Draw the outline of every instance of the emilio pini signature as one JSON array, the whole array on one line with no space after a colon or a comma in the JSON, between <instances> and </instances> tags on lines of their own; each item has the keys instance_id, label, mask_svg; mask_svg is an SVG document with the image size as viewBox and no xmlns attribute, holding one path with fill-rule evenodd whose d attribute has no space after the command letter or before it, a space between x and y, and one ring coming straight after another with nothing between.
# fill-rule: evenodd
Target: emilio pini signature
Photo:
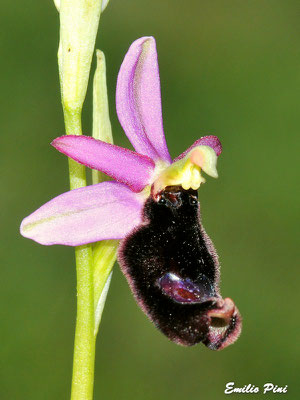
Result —
<instances>
[{"instance_id":1,"label":"emilio pini signature","mask_svg":"<svg viewBox=\"0 0 300 400\"><path fill-rule=\"evenodd\" d=\"M288 389L288 385L283 386L279 386L275 384L271 383L266 383L261 387L255 385L249 384L243 385L245 386L239 387L235 386L235 382L228 382L226 385L224 392L226 394L236 394L234 393L246 394L253 393L251 394L259 393L268 394L275 393L273 394L279 393L283 393L281 394L287 393Z\"/></svg>"}]
</instances>

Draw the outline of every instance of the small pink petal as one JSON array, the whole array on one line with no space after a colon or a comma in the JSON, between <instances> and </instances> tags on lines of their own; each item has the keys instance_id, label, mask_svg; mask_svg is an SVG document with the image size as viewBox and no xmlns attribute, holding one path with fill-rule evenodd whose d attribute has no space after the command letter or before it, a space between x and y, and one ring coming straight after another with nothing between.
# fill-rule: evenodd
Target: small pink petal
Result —
<instances>
[{"instance_id":1,"label":"small pink petal","mask_svg":"<svg viewBox=\"0 0 300 400\"><path fill-rule=\"evenodd\" d=\"M185 157L193 148L197 146L204 145L211 147L215 152L218 157L221 154L222 150L222 146L220 141L218 137L213 135L208 135L210 136L206 136L202 137L194 142L186 151L178 156L173 162L175 162Z\"/></svg>"},{"instance_id":2,"label":"small pink petal","mask_svg":"<svg viewBox=\"0 0 300 400\"><path fill-rule=\"evenodd\" d=\"M83 136L69 135L56 138L51 144L59 151L74 159L74 160L91 168L101 171L117 180L129 186L133 191L138 192L142 190L149 182L150 178L155 166L154 162L150 158L127 149L98 140L88 136Z\"/></svg>"},{"instance_id":3,"label":"small pink petal","mask_svg":"<svg viewBox=\"0 0 300 400\"><path fill-rule=\"evenodd\" d=\"M46 203L37 210L23 220L20 229L22 235L44 245L62 244L63 245L76 246L106 239L120 239L125 237L130 231L141 223L141 211L143 207L143 201L140 196L134 193L125 185L115 182L104 182L99 184L73 190L62 194Z\"/></svg>"},{"instance_id":4,"label":"small pink petal","mask_svg":"<svg viewBox=\"0 0 300 400\"><path fill-rule=\"evenodd\" d=\"M166 143L163 128L161 103L160 82L155 39L152 37L142 37L134 42L130 47L121 66L117 82L116 103L119 120L128 138L137 152L148 156L155 160L161 159L167 162L171 162L171 160Z\"/></svg>"}]
</instances>

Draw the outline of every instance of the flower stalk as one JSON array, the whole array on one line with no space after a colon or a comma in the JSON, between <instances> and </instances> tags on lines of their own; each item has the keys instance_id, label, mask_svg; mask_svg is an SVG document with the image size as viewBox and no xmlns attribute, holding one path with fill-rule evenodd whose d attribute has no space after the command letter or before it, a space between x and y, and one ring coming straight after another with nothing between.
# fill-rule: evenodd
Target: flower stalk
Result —
<instances>
[{"instance_id":1,"label":"flower stalk","mask_svg":"<svg viewBox=\"0 0 300 400\"><path fill-rule=\"evenodd\" d=\"M100 17L102 4L102 0L54 0L60 15L60 40L58 54L58 61L62 103L64 116L66 135L82 135L81 120L82 107L86 94L91 64ZM71 400L90 400L93 396L96 329L95 328L95 310L97 306L94 296L94 263L92 245L84 245L75 248L77 276L77 311L74 352ZM85 166L79 164L73 160L69 159L70 190L86 187L86 177ZM100 316L97 320L99 324L104 303L102 292L108 277L105 275L104 285L97 285L97 302L101 296L102 304ZM96 269L100 275L104 265L100 269ZM106 6L108 2L104 1L102 6Z\"/></svg>"}]
</instances>

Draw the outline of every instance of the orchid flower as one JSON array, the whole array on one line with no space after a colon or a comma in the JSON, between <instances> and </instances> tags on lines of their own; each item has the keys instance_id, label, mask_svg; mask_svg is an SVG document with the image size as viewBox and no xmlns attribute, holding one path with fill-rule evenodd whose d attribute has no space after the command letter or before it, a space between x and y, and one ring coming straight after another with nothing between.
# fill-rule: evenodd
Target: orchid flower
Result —
<instances>
[{"instance_id":1,"label":"orchid flower","mask_svg":"<svg viewBox=\"0 0 300 400\"><path fill-rule=\"evenodd\" d=\"M206 136L199 139L172 162L167 146L163 129L159 73L155 40L151 37L144 37L134 41L125 57L118 76L116 96L117 113L123 129L135 150L133 151L86 136L71 135L59 137L51 143L56 149L80 163L109 175L113 180L67 192L49 201L22 221L21 228L22 235L44 245L60 244L74 246L110 239L121 239L118 260L139 305L159 329L170 339L182 345L192 345L201 341L211 349L221 349L236 340L241 330L241 316L230 298L222 299L219 290L219 264L216 252L201 224L197 190L205 180L201 171L212 177L217 178L216 163L222 149L219 139L215 136Z\"/></svg>"}]
</instances>

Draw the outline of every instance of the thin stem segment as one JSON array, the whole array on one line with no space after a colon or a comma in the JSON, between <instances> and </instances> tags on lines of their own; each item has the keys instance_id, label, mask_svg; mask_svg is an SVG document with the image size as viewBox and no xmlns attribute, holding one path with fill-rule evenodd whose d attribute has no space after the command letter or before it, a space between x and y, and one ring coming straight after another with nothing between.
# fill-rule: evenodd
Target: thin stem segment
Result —
<instances>
[{"instance_id":1,"label":"thin stem segment","mask_svg":"<svg viewBox=\"0 0 300 400\"><path fill-rule=\"evenodd\" d=\"M74 348L73 369L72 385L71 400L92 400L93 396L94 374L95 348L94 323L94 304L93 271L93 263L92 250L90 245L76 247L75 251L77 275L77 312L75 336ZM86 178L85 167L77 163L73 160L69 159L69 166L70 186L71 190L86 186ZM65 125L67 134L74 134L78 135L82 134L81 129L81 112L71 112L64 108Z\"/></svg>"},{"instance_id":2,"label":"thin stem segment","mask_svg":"<svg viewBox=\"0 0 300 400\"><path fill-rule=\"evenodd\" d=\"M74 350L71 400L91 400L93 397L94 373L95 351L94 320L94 307L92 253L90 245L86 245L75 248L77 275L77 312Z\"/></svg>"}]
</instances>

